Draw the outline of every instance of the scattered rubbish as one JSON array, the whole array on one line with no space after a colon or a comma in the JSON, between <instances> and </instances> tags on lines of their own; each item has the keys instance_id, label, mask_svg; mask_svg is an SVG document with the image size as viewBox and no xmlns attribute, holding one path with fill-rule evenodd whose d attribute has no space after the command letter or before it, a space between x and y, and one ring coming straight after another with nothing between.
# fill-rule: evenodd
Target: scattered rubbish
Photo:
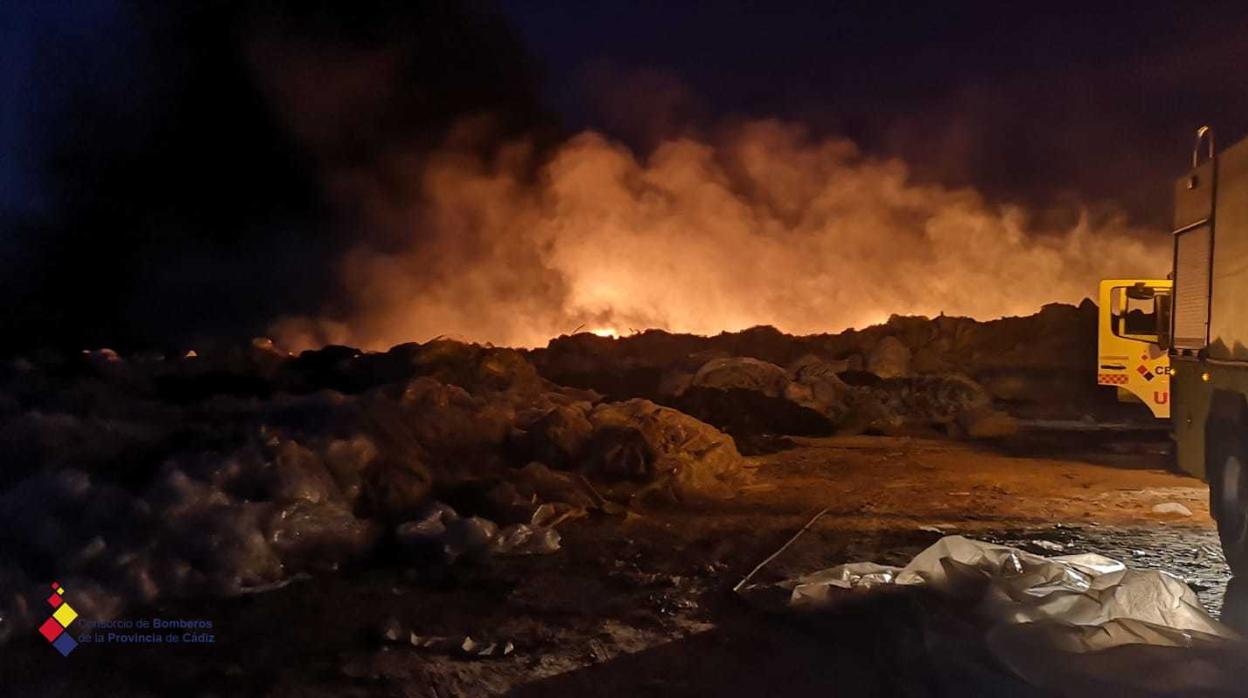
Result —
<instances>
[{"instance_id":1,"label":"scattered rubbish","mask_svg":"<svg viewBox=\"0 0 1248 698\"><path fill-rule=\"evenodd\" d=\"M586 510L559 503L546 503L538 506L534 511L529 522L531 526L545 528L552 528L566 521L587 516Z\"/></svg>"},{"instance_id":2,"label":"scattered rubbish","mask_svg":"<svg viewBox=\"0 0 1248 698\"><path fill-rule=\"evenodd\" d=\"M561 538L554 525L578 513L583 516L583 510L546 504L536 508L532 524L517 523L500 528L493 522L480 517L461 517L448 505L435 501L421 518L401 524L396 528L395 535L400 544L410 549L439 547L445 560L451 562L466 554L488 552L498 554L548 554L559 550Z\"/></svg>"},{"instance_id":3,"label":"scattered rubbish","mask_svg":"<svg viewBox=\"0 0 1248 698\"><path fill-rule=\"evenodd\" d=\"M465 636L459 644L459 650L462 655L470 657L483 658L508 656L515 650L514 644L509 640L501 643L493 642L485 643L476 641L470 636Z\"/></svg>"},{"instance_id":4,"label":"scattered rubbish","mask_svg":"<svg viewBox=\"0 0 1248 698\"><path fill-rule=\"evenodd\" d=\"M250 594L261 594L282 589L294 583L311 580L312 576L302 571L291 576L275 582L240 588L240 593L245 595Z\"/></svg>"},{"instance_id":5,"label":"scattered rubbish","mask_svg":"<svg viewBox=\"0 0 1248 698\"><path fill-rule=\"evenodd\" d=\"M572 473L558 473L539 463L530 463L526 468L510 472L508 480L496 484L484 494L488 516L504 524L526 523L534 526L553 527L566 521L586 517L590 509L613 513L612 504L604 500L581 475Z\"/></svg>"},{"instance_id":6,"label":"scattered rubbish","mask_svg":"<svg viewBox=\"0 0 1248 698\"><path fill-rule=\"evenodd\" d=\"M501 530L491 543L490 548L491 552L502 554L526 555L533 554L550 554L559 550L561 538L559 533L555 529L547 527L535 527L522 524L514 524Z\"/></svg>"},{"instance_id":7,"label":"scattered rubbish","mask_svg":"<svg viewBox=\"0 0 1248 698\"><path fill-rule=\"evenodd\" d=\"M395 531L396 538L404 547L415 548L437 545L447 561L453 561L466 554L485 550L498 533L498 525L480 517L461 518L451 507L435 501L425 514L418 519L400 524Z\"/></svg>"},{"instance_id":8,"label":"scattered rubbish","mask_svg":"<svg viewBox=\"0 0 1248 698\"><path fill-rule=\"evenodd\" d=\"M407 628L399 619L392 617L383 621L381 628L381 639L386 644L409 645L417 649L437 653L476 659L505 657L510 655L516 650L512 641L481 641L469 635L443 636L421 635Z\"/></svg>"},{"instance_id":9,"label":"scattered rubbish","mask_svg":"<svg viewBox=\"0 0 1248 698\"><path fill-rule=\"evenodd\" d=\"M381 639L385 642L394 643L406 641L409 632L405 629L400 620L394 617L388 617L382 621L380 628L380 633Z\"/></svg>"},{"instance_id":10,"label":"scattered rubbish","mask_svg":"<svg viewBox=\"0 0 1248 698\"><path fill-rule=\"evenodd\" d=\"M549 503L559 503L583 509L600 509L608 504L588 480L579 473L555 471L539 462L532 462L523 467L510 473L508 478L519 494L534 497L539 501Z\"/></svg>"},{"instance_id":11,"label":"scattered rubbish","mask_svg":"<svg viewBox=\"0 0 1248 698\"><path fill-rule=\"evenodd\" d=\"M466 553L485 549L497 534L499 526L488 520L476 516L456 519L448 523L446 533L442 541L443 549L449 559L454 559Z\"/></svg>"},{"instance_id":12,"label":"scattered rubbish","mask_svg":"<svg viewBox=\"0 0 1248 698\"><path fill-rule=\"evenodd\" d=\"M416 520L409 521L399 525L396 532L400 541L432 540L440 538L446 534L446 522L458 519L458 514L449 506L439 502L433 502L424 516Z\"/></svg>"},{"instance_id":13,"label":"scattered rubbish","mask_svg":"<svg viewBox=\"0 0 1248 698\"><path fill-rule=\"evenodd\" d=\"M1057 542L1040 539L1034 539L1029 541L1029 544L1034 547L1051 552L1063 552L1065 549L1065 545Z\"/></svg>"},{"instance_id":14,"label":"scattered rubbish","mask_svg":"<svg viewBox=\"0 0 1248 698\"><path fill-rule=\"evenodd\" d=\"M930 525L925 525L918 528L919 531L924 532L933 533L939 535L944 535L948 532L939 527Z\"/></svg>"},{"instance_id":15,"label":"scattered rubbish","mask_svg":"<svg viewBox=\"0 0 1248 698\"><path fill-rule=\"evenodd\" d=\"M1156 505L1152 507L1152 512L1156 514L1175 514L1186 517L1189 517L1193 515L1190 509L1178 502L1164 502Z\"/></svg>"},{"instance_id":16,"label":"scattered rubbish","mask_svg":"<svg viewBox=\"0 0 1248 698\"><path fill-rule=\"evenodd\" d=\"M829 569L803 576L801 580L801 591L794 590L791 602L791 606L804 608L829 600L833 589L846 590L865 590L876 586L896 583L898 568L869 562L842 564Z\"/></svg>"}]
</instances>

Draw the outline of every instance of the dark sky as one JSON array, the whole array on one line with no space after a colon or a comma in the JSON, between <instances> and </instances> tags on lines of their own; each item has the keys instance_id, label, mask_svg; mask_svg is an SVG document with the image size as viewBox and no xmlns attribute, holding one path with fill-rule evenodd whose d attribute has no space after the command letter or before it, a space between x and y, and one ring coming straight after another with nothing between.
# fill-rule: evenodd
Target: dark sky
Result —
<instances>
[{"instance_id":1,"label":"dark sky","mask_svg":"<svg viewBox=\"0 0 1248 698\"><path fill-rule=\"evenodd\" d=\"M1248 3L1118 2L842 2L721 0L713 3L632 2L622 3L507 0L502 3L529 45L545 63L547 100L574 125L607 127L638 139L636 125L621 124L619 115L649 109L685 112L655 116L660 123L724 118L733 114L803 120L817 131L848 134L873 152L903 155L922 174L950 184L971 184L1000 197L1044 202L1068 193L1083 199L1112 199L1148 222L1165 222L1169 181L1182 171L1195 127L1210 121L1226 144L1248 131ZM625 106L610 95L613 86L633 82L645 87Z\"/></svg>"},{"instance_id":2,"label":"dark sky","mask_svg":"<svg viewBox=\"0 0 1248 698\"><path fill-rule=\"evenodd\" d=\"M1123 208L1139 223L1165 227L1171 180L1183 172L1195 127L1212 122L1223 146L1248 132L1248 2L907 3L725 0L713 3L484 0L4 0L0 5L0 292L13 301L0 314L0 336L15 327L68 342L142 345L153 338L198 332L261 333L275 315L316 311L334 298L335 264L355 242L388 233L363 224L340 195L362 180L386 197L394 152L417 158L443 141L464 114L494 114L473 145L485 152L502 140L528 132L547 145L580 128L598 128L643 152L663 138L687 133L705 137L741 118L776 118L805 124L814 134L847 135L872 155L901 156L921 180L978 188L993 200L1025 203L1041 214L1103 204Z\"/></svg>"},{"instance_id":3,"label":"dark sky","mask_svg":"<svg viewBox=\"0 0 1248 698\"><path fill-rule=\"evenodd\" d=\"M706 128L733 116L776 117L806 122L814 131L847 134L875 153L903 155L923 175L952 184L968 183L1006 198L1045 199L1069 192L1084 198L1115 200L1147 220L1165 219L1165 205L1156 195L1181 168L1193 128L1212 121L1225 144L1248 130L1248 91L1242 67L1248 64L1248 3L1084 2L1004 3L975 0L950 3L720 0L712 3L500 0L501 8L543 70L543 97L570 128L599 127L643 147L657 137L694 126ZM0 145L0 189L5 207L25 203L40 194L23 168L33 159L47 88L63 78L64 53L79 53L83 61L116 60L126 43L126 4L118 0L9 0L0 11Z\"/></svg>"},{"instance_id":4,"label":"dark sky","mask_svg":"<svg viewBox=\"0 0 1248 698\"><path fill-rule=\"evenodd\" d=\"M32 160L37 159L31 141L38 129L38 102L47 92L45 84L56 79L41 69L37 54L57 44L66 46L73 37L81 37L108 27L114 14L112 3L100 0L58 0L54 3L35 0L12 0L0 8L0 209L17 206L26 207L37 193L28 172Z\"/></svg>"}]
</instances>

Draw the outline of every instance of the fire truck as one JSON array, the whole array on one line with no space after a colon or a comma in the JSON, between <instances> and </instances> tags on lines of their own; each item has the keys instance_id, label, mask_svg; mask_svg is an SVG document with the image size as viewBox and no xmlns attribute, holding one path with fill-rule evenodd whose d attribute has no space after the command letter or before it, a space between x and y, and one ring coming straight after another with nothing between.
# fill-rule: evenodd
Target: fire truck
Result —
<instances>
[{"instance_id":1,"label":"fire truck","mask_svg":"<svg viewBox=\"0 0 1248 698\"><path fill-rule=\"evenodd\" d=\"M1179 468L1209 482L1211 511L1217 523L1227 561L1235 575L1248 575L1248 346L1248 138L1216 155L1212 132L1204 126L1197 133L1191 169L1175 184L1173 294L1165 314L1169 314L1167 332L1158 339L1170 358L1171 416Z\"/></svg>"},{"instance_id":2,"label":"fire truck","mask_svg":"<svg viewBox=\"0 0 1248 698\"><path fill-rule=\"evenodd\" d=\"M1098 321L1097 384L1116 387L1121 400L1143 402L1157 419L1170 419L1170 358L1166 350L1170 303L1173 284L1170 279L1107 279L1100 282L1097 302L1099 315Z\"/></svg>"},{"instance_id":3,"label":"fire truck","mask_svg":"<svg viewBox=\"0 0 1248 698\"><path fill-rule=\"evenodd\" d=\"M1099 317L1097 383L1117 387L1120 397L1144 402L1157 418L1170 418L1175 441L1177 467L1210 483L1210 511L1216 520L1226 559L1236 576L1248 576L1248 138L1221 153L1215 152L1212 130L1204 126L1197 132L1191 167L1175 184L1172 279L1110 279L1101 281L1098 296Z\"/></svg>"}]
</instances>

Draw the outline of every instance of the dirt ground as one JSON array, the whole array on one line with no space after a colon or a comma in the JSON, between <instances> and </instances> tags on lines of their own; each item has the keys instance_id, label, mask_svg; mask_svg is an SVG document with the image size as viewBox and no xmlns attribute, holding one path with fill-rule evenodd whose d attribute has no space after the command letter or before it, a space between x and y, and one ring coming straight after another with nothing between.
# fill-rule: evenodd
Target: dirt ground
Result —
<instances>
[{"instance_id":1,"label":"dirt ground","mask_svg":"<svg viewBox=\"0 0 1248 698\"><path fill-rule=\"evenodd\" d=\"M216 636L214 645L84 646L65 659L36 636L12 643L0 659L0 692L9 695L365 696L760 695L943 695L954 685L964 694L1044 695L991 673L965 671L940 651L972 633L959 620L916 613L911 600L865 602L842 613L801 623L767 616L741 603L730 588L822 508L830 511L758 577L769 580L858 559L899 565L947 532L1011 544L1042 554L1100 552L1138 567L1166 569L1185 578L1212 612L1219 611L1228 579L1208 510L1205 484L1167 471L1165 434L1086 434L1038 430L998 445L915 438L861 437L792 440L787 449L748 459L753 481L732 501L655 508L567 523L559 553L534 557L493 557L440 569L404 570L386 564L298 582L276 591L229 600L166 606L131 615L211 618ZM446 639L422 648L384 640L384 629ZM457 649L465 637L495 646L495 656L481 658ZM1192 515L1153 513L1154 505L1181 503Z\"/></svg>"}]
</instances>

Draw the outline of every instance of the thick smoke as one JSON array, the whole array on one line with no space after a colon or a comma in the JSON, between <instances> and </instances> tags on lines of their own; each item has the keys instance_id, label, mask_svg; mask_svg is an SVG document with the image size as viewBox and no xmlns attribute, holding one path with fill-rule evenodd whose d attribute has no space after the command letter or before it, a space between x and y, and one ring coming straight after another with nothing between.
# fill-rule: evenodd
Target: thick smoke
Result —
<instances>
[{"instance_id":1,"label":"thick smoke","mask_svg":"<svg viewBox=\"0 0 1248 698\"><path fill-rule=\"evenodd\" d=\"M651 327L707 333L769 323L791 332L833 331L883 320L889 313L960 313L983 318L1030 311L1053 300L1078 301L1102 276L1165 273L1165 235L1129 228L1124 218L1097 212L1059 226L1060 217L993 205L974 192L915 183L901 162L866 158L849 141L809 137L793 124L754 121L709 137L674 139L691 111L674 77L657 73L605 96L622 132L650 112L662 115L632 135L646 145L644 156L593 132L562 139L540 103L531 59L499 14L480 3L308 0L194 2L190 0L116 0L120 30L92 38L93 53L72 42L47 62L42 103L46 215L18 223L0 220L1 351L39 347L189 348L205 341L271 332L293 349L336 341L376 348L443 335L511 345L535 345L576 329L621 333Z\"/></svg>"},{"instance_id":2,"label":"thick smoke","mask_svg":"<svg viewBox=\"0 0 1248 698\"><path fill-rule=\"evenodd\" d=\"M1035 229L1027 212L1018 207L991 205L973 190L915 184L903 162L865 158L850 141L811 139L797 126L769 120L741 125L712 140L669 139L644 158L592 131L570 139L534 170L534 152L517 144L486 160L449 147L426 165L409 171L400 196L355 183L371 225L407 232L408 243L397 250L358 245L344 261L347 310L319 318L290 317L274 326L279 339L294 349L333 341L377 348L444 335L509 345L536 345L577 329L618 334L649 327L706 334L769 323L792 333L816 333L881 322L891 313L962 314L983 318L1029 313L1052 301L1076 302L1092 294L1099 277L1165 274L1168 263L1165 233L1131 228L1121 215L1082 213L1068 229Z\"/></svg>"}]
</instances>

